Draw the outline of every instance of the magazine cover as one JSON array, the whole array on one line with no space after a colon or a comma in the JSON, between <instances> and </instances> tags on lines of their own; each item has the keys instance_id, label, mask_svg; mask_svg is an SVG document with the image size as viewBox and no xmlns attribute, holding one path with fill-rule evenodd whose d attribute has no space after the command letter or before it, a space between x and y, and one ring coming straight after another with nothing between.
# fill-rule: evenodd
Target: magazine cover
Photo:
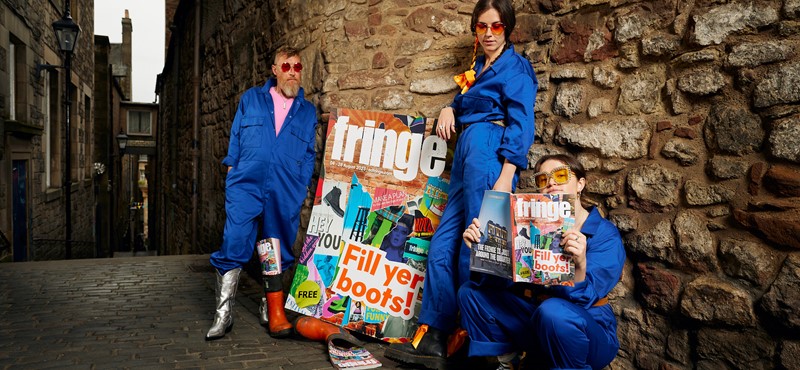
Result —
<instances>
[{"instance_id":1,"label":"magazine cover","mask_svg":"<svg viewBox=\"0 0 800 370\"><path fill-rule=\"evenodd\" d=\"M471 270L491 274L519 282L526 282L543 285L563 285L572 283L574 279L574 263L562 250L560 245L562 232L574 226L575 221L574 196L569 194L520 193L516 194L487 190L484 195L479 218L481 222L481 241L473 245L471 256Z\"/></svg>"},{"instance_id":2,"label":"magazine cover","mask_svg":"<svg viewBox=\"0 0 800 370\"><path fill-rule=\"evenodd\" d=\"M514 229L514 221L512 215L512 194L497 191L487 190L484 195L479 215L481 226L481 239L479 243L474 243L471 249L470 270L486 273L513 280L514 269L512 259L512 254L516 248L512 244Z\"/></svg>"},{"instance_id":3,"label":"magazine cover","mask_svg":"<svg viewBox=\"0 0 800 370\"><path fill-rule=\"evenodd\" d=\"M335 339L328 342L328 350L331 361L335 369L348 369L352 370L378 368L383 364L375 358L365 347L358 346L343 340L337 340Z\"/></svg>"},{"instance_id":4,"label":"magazine cover","mask_svg":"<svg viewBox=\"0 0 800 370\"><path fill-rule=\"evenodd\" d=\"M444 140L431 133L436 121L432 119L380 112L340 109L329 114L322 174L317 187L309 224L285 308L390 342L404 342L414 333L421 297L430 238L438 225L447 200L449 185L449 166L453 148Z\"/></svg>"},{"instance_id":5,"label":"magazine cover","mask_svg":"<svg viewBox=\"0 0 800 370\"><path fill-rule=\"evenodd\" d=\"M262 275L277 275L281 273L281 265L280 242L277 238L268 238L258 241L256 245L261 265Z\"/></svg>"}]
</instances>

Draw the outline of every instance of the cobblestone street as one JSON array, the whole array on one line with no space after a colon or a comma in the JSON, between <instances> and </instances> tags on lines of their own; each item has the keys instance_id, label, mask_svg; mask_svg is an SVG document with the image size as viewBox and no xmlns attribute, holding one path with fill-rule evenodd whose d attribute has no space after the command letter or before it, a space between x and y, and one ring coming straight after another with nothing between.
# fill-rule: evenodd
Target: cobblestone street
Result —
<instances>
[{"instance_id":1,"label":"cobblestone street","mask_svg":"<svg viewBox=\"0 0 800 370\"><path fill-rule=\"evenodd\" d=\"M259 324L256 316L262 288L255 280L243 273L234 311L235 324L233 329L224 339L206 343L204 335L212 320L214 304L214 276L206 255L175 256L8 263L0 267L0 327L0 369L82 368L87 369L130 368L189 368L332 369L323 343L308 341L295 335L289 339L278 340L271 338ZM371 341L367 346L382 362L385 369L397 368L397 364L382 357L384 344Z\"/></svg>"}]
</instances>

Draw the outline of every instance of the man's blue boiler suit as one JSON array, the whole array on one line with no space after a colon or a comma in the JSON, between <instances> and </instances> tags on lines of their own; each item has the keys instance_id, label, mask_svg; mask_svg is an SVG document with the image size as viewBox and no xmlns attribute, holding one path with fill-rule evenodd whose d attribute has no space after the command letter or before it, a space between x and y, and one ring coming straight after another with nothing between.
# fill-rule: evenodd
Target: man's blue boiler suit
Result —
<instances>
[{"instance_id":1,"label":"man's blue boiler suit","mask_svg":"<svg viewBox=\"0 0 800 370\"><path fill-rule=\"evenodd\" d=\"M222 244L219 250L211 255L211 263L221 275L232 269L242 267L252 256L258 232L258 226L262 223L261 238L273 237L280 240L282 264L284 270L294 262L292 250L299 224L299 215L313 171L315 160L315 145L317 118L315 106L304 99L302 87L293 103L280 131L276 137L273 102L269 90L277 84L276 78L270 78L264 86L251 88L241 97L231 130L228 154L221 163L232 168L226 176L226 201L225 206L227 215Z\"/></svg>"}]
</instances>

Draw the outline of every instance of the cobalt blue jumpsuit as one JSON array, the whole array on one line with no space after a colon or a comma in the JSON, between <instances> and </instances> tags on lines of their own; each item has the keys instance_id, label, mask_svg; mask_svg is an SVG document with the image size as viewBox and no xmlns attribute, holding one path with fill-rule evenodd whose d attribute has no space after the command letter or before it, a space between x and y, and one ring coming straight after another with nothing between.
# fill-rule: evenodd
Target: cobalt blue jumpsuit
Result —
<instances>
[{"instance_id":1,"label":"cobalt blue jumpsuit","mask_svg":"<svg viewBox=\"0 0 800 370\"><path fill-rule=\"evenodd\" d=\"M211 263L221 275L232 269L242 267L252 256L260 223L262 238L274 237L280 240L282 264L283 271L295 261L292 248L299 225L299 215L313 171L315 160L315 143L317 119L315 106L304 99L302 87L293 103L276 138L273 101L268 89L276 85L276 78L270 78L265 85L251 88L241 97L231 130L228 152L222 163L231 168L226 177L226 220L222 244L219 250L211 255Z\"/></svg>"},{"instance_id":2,"label":"cobalt blue jumpsuit","mask_svg":"<svg viewBox=\"0 0 800 370\"><path fill-rule=\"evenodd\" d=\"M624 264L625 252L621 237L616 227L593 208L580 230L587 237L586 268L586 279L572 286L557 286L545 287L519 283L513 288L526 287L533 289L532 297L542 294L552 297L544 300L527 298L523 295L513 293L508 281L509 289L494 289L471 282L466 283L459 291L459 303L465 324L471 340L469 350L469 356L495 356L512 352L527 351L535 366L544 365L553 369L601 369L609 364L618 353L617 321L609 304L594 306L600 299L606 297L620 279Z\"/></svg>"},{"instance_id":3,"label":"cobalt blue jumpsuit","mask_svg":"<svg viewBox=\"0 0 800 370\"><path fill-rule=\"evenodd\" d=\"M493 187L500 174L505 159L517 167L512 186L516 186L519 171L528 167L527 153L534 139L534 106L538 82L530 62L515 52L513 44L497 58L492 66L481 74L485 61L485 56L481 56L476 60L475 71L479 76L472 87L464 94L458 93L451 106L454 110L456 123L463 131L458 138L452 167L448 200L441 222L432 238L428 256L426 276L424 283L422 309L418 321L445 332L452 332L457 325L458 306L456 293L459 286L469 279L469 250L462 240L462 234L472 219L478 217L484 191ZM504 127L491 122L502 120Z\"/></svg>"}]
</instances>

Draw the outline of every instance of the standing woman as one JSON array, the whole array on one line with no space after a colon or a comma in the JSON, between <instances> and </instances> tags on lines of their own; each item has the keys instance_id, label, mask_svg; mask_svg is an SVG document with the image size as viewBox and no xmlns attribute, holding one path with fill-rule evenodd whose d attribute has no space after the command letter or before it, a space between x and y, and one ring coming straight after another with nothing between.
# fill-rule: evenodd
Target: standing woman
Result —
<instances>
[{"instance_id":1,"label":"standing woman","mask_svg":"<svg viewBox=\"0 0 800 370\"><path fill-rule=\"evenodd\" d=\"M523 351L541 367L556 369L601 369L611 363L618 351L617 322L607 297L621 277L626 253L617 227L602 217L596 208L585 209L578 201L575 205L575 226L562 234L561 247L565 253L571 255L575 266L574 286L544 286L521 283L509 285L508 289L490 289L471 282L464 285L459 291L459 303L464 323L471 339L469 356L497 356L502 369L511 368L517 353ZM585 171L581 164L570 155L557 154L541 157L534 167L537 172L533 176L538 191L544 193L567 193L577 195L577 200L586 184ZM480 240L480 223L476 218L463 235L465 242L474 243Z\"/></svg>"},{"instance_id":2,"label":"standing woman","mask_svg":"<svg viewBox=\"0 0 800 370\"><path fill-rule=\"evenodd\" d=\"M510 0L479 0L472 13L471 28L476 36L471 69L455 78L461 89L451 105L441 110L436 131L438 136L448 140L460 130L452 169L448 203L440 223L431 241L418 330L411 343L391 345L385 352L386 357L402 362L422 365L434 369L447 367L447 337L459 326L457 294L458 288L469 279L469 250L462 240L462 232L479 213L484 191L488 189L510 192L514 190L520 170L528 167L527 154L534 137L534 106L538 82L530 62L516 52L508 40L515 26L515 12ZM475 57L479 44L484 55Z\"/></svg>"}]
</instances>

